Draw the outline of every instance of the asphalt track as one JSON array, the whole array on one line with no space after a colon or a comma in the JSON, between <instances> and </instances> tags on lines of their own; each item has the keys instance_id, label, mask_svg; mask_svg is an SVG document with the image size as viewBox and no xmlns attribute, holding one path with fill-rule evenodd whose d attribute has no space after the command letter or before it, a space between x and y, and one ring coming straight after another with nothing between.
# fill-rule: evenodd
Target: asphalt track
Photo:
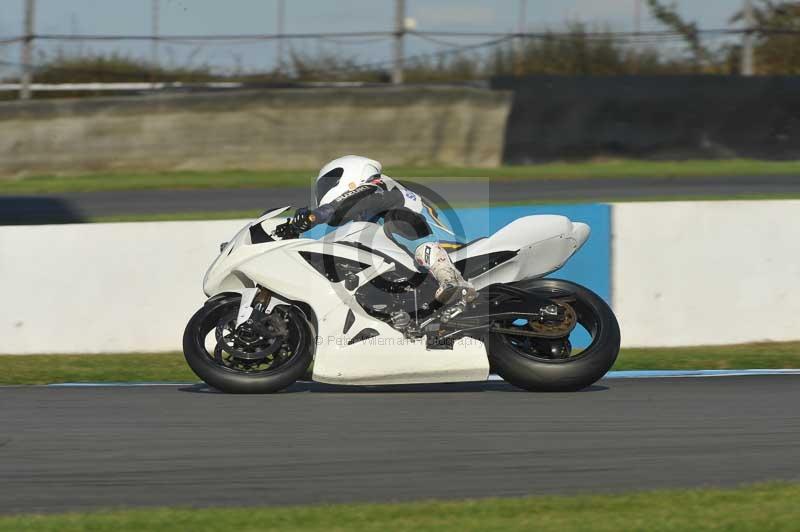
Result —
<instances>
[{"instance_id":1,"label":"asphalt track","mask_svg":"<svg viewBox=\"0 0 800 532\"><path fill-rule=\"evenodd\" d=\"M739 197L757 195L800 195L800 176L729 176L702 178L661 178L563 179L506 182L452 181L443 182L432 179L426 185L451 203L502 202L527 202L556 201L560 202L717 197ZM114 191L71 193L56 195L0 196L0 224L74 223L97 217L125 215L256 210L285 205L299 206L309 204L310 188L161 190Z\"/></svg>"},{"instance_id":2,"label":"asphalt track","mask_svg":"<svg viewBox=\"0 0 800 532\"><path fill-rule=\"evenodd\" d=\"M360 388L299 384L285 393L268 396L235 396L216 393L198 385L70 388L48 387L0 387L0 513L65 511L104 507L167 505L202 506L291 504L625 491L644 488L737 485L741 483L779 479L800 481L800 375L736 377L604 380L584 392L569 394L535 394L518 391L502 382L466 384Z\"/></svg>"}]
</instances>

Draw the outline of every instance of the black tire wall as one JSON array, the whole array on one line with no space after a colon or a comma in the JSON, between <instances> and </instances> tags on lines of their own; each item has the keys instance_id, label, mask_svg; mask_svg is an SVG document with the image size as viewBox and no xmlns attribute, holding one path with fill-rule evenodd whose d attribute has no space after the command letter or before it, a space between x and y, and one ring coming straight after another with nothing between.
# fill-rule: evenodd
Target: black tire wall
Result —
<instances>
[{"instance_id":1,"label":"black tire wall","mask_svg":"<svg viewBox=\"0 0 800 532\"><path fill-rule=\"evenodd\" d=\"M785 160L800 158L800 76L756 77L716 76L532 76L523 78L499 77L492 80L492 89L513 91L512 106L507 123L502 161L507 164L521 164L551 160L580 159L607 156L661 159L712 158L747 158Z\"/></svg>"}]
</instances>

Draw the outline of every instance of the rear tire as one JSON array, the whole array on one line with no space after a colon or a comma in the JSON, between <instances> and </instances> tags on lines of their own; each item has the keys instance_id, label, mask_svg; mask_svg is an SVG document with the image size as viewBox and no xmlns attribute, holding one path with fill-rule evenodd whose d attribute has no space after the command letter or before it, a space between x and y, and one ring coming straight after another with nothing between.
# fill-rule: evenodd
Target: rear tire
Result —
<instances>
[{"instance_id":1,"label":"rear tire","mask_svg":"<svg viewBox=\"0 0 800 532\"><path fill-rule=\"evenodd\" d=\"M209 385L221 391L229 393L273 393L288 387L305 374L313 359L313 349L314 331L302 311L294 307L289 311L290 319L296 323L299 337L297 348L286 362L271 370L251 373L231 369L217 363L207 350L205 344L206 336L215 329L219 320L233 309L238 309L240 302L239 295L218 300L211 300L193 315L185 330L183 340L184 355L188 364L196 375Z\"/></svg>"},{"instance_id":2,"label":"rear tire","mask_svg":"<svg viewBox=\"0 0 800 532\"><path fill-rule=\"evenodd\" d=\"M585 327L592 337L592 342L583 352L571 358L547 360L524 354L514 347L502 333L489 334L488 351L491 364L494 371L509 383L529 391L546 392L568 392L580 390L593 384L605 375L611 368L616 360L620 345L620 329L612 311L602 298L587 288L568 281L553 279L540 279L514 285L519 288L536 291L540 294L549 291L567 291L575 296L579 323Z\"/></svg>"}]
</instances>

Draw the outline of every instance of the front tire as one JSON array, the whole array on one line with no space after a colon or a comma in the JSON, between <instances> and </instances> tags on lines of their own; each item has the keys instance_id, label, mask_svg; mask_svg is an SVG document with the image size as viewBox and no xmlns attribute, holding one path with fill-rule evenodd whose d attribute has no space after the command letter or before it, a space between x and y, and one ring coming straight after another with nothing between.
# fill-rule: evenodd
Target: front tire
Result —
<instances>
[{"instance_id":1,"label":"front tire","mask_svg":"<svg viewBox=\"0 0 800 532\"><path fill-rule=\"evenodd\" d=\"M489 357L493 370L505 380L516 386L530 391L545 392L563 392L578 391L591 385L604 376L616 361L620 345L620 329L612 311L602 298L587 288L568 281L553 279L539 279L515 285L526 290L534 290L539 294L567 292L572 294L575 300L573 304L580 324L588 331L592 338L590 345L578 355L571 357L550 359L524 352L506 335L499 333L490 333L488 344Z\"/></svg>"},{"instance_id":2,"label":"front tire","mask_svg":"<svg viewBox=\"0 0 800 532\"><path fill-rule=\"evenodd\" d=\"M195 374L210 386L228 393L273 393L288 387L304 375L312 362L314 333L313 328L299 308L289 307L285 312L292 331L291 338L291 356L277 364L268 365L266 370L249 371L245 368L239 368L234 364L225 364L219 351L219 345L211 354L206 347L206 337L233 313L234 317L241 301L239 295L217 300L209 300L204 307L197 311L186 326L183 339L183 347L185 359Z\"/></svg>"}]
</instances>

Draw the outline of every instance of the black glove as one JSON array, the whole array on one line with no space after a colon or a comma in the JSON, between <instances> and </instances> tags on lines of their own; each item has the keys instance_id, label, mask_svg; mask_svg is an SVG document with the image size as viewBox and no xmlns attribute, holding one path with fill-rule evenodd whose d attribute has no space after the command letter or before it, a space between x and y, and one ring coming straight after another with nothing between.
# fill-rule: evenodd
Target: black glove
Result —
<instances>
[{"instance_id":1,"label":"black glove","mask_svg":"<svg viewBox=\"0 0 800 532\"><path fill-rule=\"evenodd\" d=\"M287 218L286 222L277 226L275 229L275 235L282 239L291 239L299 237L299 232L294 226L291 219Z\"/></svg>"},{"instance_id":2,"label":"black glove","mask_svg":"<svg viewBox=\"0 0 800 532\"><path fill-rule=\"evenodd\" d=\"M314 227L317 223L317 219L314 213L305 208L301 208L297 210L291 223L299 233L307 231Z\"/></svg>"}]
</instances>

